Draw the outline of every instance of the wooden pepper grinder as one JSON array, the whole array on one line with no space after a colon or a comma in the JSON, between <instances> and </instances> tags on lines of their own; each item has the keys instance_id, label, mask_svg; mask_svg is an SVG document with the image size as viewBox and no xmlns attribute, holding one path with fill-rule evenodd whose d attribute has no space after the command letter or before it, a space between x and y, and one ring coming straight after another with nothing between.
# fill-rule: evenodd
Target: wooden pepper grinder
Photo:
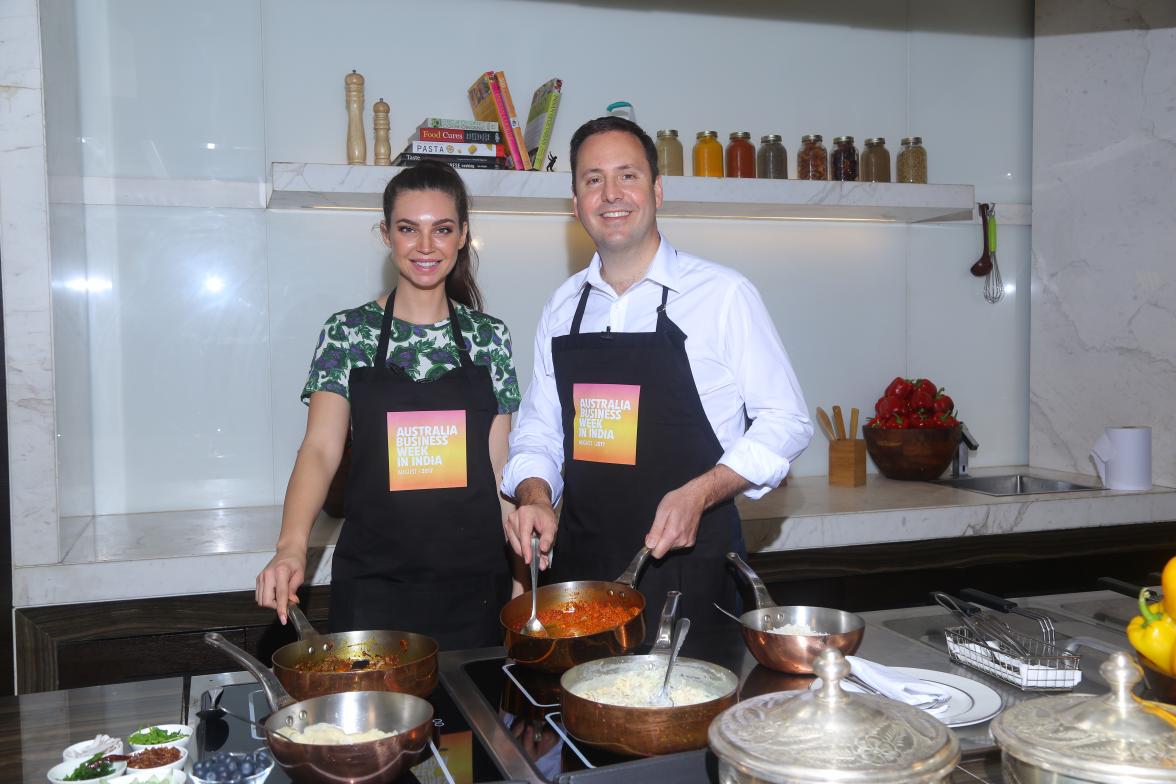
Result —
<instances>
[{"instance_id":1,"label":"wooden pepper grinder","mask_svg":"<svg viewBox=\"0 0 1176 784\"><path fill-rule=\"evenodd\" d=\"M366 142L362 116L364 101L364 77L353 70L345 78L346 103L348 115L347 148L347 159L349 164L366 164Z\"/></svg>"},{"instance_id":2,"label":"wooden pepper grinder","mask_svg":"<svg viewBox=\"0 0 1176 784\"><path fill-rule=\"evenodd\" d=\"M390 106L381 98L373 107L374 141L374 165L385 166L391 165L390 126L389 116Z\"/></svg>"}]
</instances>

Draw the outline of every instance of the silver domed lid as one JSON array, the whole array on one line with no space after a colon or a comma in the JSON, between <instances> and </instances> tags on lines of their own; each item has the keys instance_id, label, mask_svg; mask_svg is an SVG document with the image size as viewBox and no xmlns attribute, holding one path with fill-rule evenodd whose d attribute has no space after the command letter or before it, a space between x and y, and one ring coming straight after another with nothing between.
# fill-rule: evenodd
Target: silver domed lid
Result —
<instances>
[{"instance_id":1,"label":"silver domed lid","mask_svg":"<svg viewBox=\"0 0 1176 784\"><path fill-rule=\"evenodd\" d=\"M709 725L708 746L726 763L746 774L767 781L810 782L871 782L879 784L937 782L960 761L958 737L938 720L911 706L874 695L856 694L842 691L841 682L851 669L839 651L831 647L820 654L813 667L822 680L820 689L795 693L772 693L748 699L723 712Z\"/></svg>"},{"instance_id":2,"label":"silver domed lid","mask_svg":"<svg viewBox=\"0 0 1176 784\"><path fill-rule=\"evenodd\" d=\"M1142 676L1142 671L1126 652L1119 651L1101 665L1100 672L1110 687L1110 694L1095 697L1075 695L1041 698L1021 703L1003 712L992 724L992 732L1005 753L1039 768L1093 782L1176 782L1176 717L1175 708L1139 699L1131 691Z\"/></svg>"}]
</instances>

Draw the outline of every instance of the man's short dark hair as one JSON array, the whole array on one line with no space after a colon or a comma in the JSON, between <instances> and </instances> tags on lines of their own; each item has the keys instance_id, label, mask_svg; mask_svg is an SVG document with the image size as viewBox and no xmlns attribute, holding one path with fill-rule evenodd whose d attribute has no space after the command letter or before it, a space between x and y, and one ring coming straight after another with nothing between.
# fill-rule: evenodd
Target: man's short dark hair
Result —
<instances>
[{"instance_id":1,"label":"man's short dark hair","mask_svg":"<svg viewBox=\"0 0 1176 784\"><path fill-rule=\"evenodd\" d=\"M576 171L579 149L586 140L592 136L607 132L618 131L630 134L640 142L644 150L653 178L659 176L657 151L653 141L647 133L635 123L623 117L608 115L591 120L585 123L575 131L570 144L570 156L573 190L576 186Z\"/></svg>"}]
</instances>

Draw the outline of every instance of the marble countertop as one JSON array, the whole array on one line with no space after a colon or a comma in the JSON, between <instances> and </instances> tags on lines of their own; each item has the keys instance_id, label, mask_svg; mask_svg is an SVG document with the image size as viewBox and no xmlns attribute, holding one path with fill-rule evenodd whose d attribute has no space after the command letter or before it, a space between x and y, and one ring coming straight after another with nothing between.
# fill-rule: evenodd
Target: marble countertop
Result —
<instances>
[{"instance_id":1,"label":"marble countertop","mask_svg":"<svg viewBox=\"0 0 1176 784\"><path fill-rule=\"evenodd\" d=\"M790 478L786 486L757 501L738 500L750 552L765 552L1127 524L1176 519L1176 488L1154 487L1145 493L1098 490L1024 496L997 497L921 482L901 482L870 474L866 486L851 488L829 486L825 476ZM56 564L14 568L14 602L16 607L253 589L255 576L270 559L280 526L280 506L72 518L62 520L62 559ZM321 515L311 534L310 582L329 584L331 558L342 521ZM1098 486L1097 478L1034 468L1032 474ZM1029 471L1025 465L974 469L975 476Z\"/></svg>"}]
</instances>

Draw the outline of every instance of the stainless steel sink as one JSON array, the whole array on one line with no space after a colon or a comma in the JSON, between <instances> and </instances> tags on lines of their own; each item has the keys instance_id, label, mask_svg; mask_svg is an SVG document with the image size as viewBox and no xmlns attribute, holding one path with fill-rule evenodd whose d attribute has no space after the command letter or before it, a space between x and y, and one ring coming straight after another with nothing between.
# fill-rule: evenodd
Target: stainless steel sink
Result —
<instances>
[{"instance_id":1,"label":"stainless steel sink","mask_svg":"<svg viewBox=\"0 0 1176 784\"><path fill-rule=\"evenodd\" d=\"M937 480L932 483L995 496L1022 495L1097 490L1102 488L1074 483L1067 481L1043 478L1025 474L1011 474L1005 475L978 477L968 476Z\"/></svg>"}]
</instances>

